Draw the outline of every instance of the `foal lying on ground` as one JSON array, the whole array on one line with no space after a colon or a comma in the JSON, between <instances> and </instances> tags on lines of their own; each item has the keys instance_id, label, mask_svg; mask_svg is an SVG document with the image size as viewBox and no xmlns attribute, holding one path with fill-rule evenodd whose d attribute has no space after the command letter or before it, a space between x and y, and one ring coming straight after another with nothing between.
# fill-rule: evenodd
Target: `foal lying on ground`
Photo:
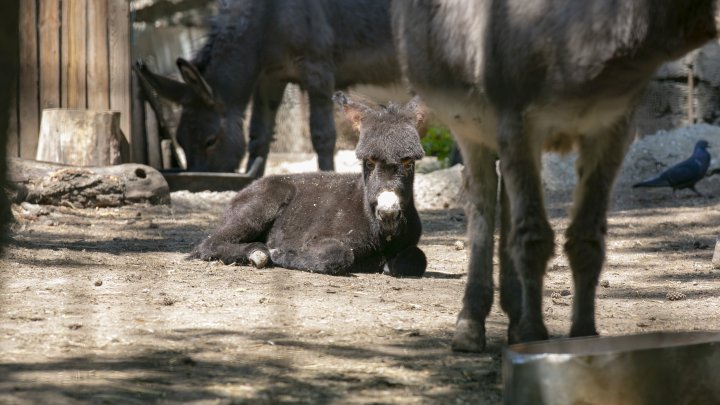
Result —
<instances>
[{"instance_id":1,"label":"foal lying on ground","mask_svg":"<svg viewBox=\"0 0 720 405\"><path fill-rule=\"evenodd\" d=\"M417 246L421 233L421 224L413 199L414 163L424 155L416 128L425 114L415 99L403 107L393 104L378 111L349 100L340 92L334 97L360 134L356 155L363 163L362 174L314 173L264 177L242 190L233 198L218 229L195 248L190 257L205 260L219 260L225 263L251 264L259 268L264 267L268 261L277 266L336 275L354 272L384 272L394 276L422 276L426 267L426 256Z\"/></svg>"}]
</instances>

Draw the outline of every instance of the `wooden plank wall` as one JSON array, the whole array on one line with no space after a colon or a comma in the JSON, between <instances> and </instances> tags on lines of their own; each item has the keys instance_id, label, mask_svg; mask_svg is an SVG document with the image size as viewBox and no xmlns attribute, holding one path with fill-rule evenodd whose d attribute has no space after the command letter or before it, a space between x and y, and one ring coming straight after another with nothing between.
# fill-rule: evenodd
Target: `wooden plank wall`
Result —
<instances>
[{"instance_id":1,"label":"wooden plank wall","mask_svg":"<svg viewBox=\"0 0 720 405\"><path fill-rule=\"evenodd\" d=\"M143 153L132 153L134 142L143 147L145 142L141 134L134 134L141 139L137 142L132 138L131 55L130 7L128 0L22 0L20 7L20 44L19 57L20 71L15 108L11 121L9 137L9 155L35 159L42 108L113 109L121 112L121 128L131 145L131 160L141 162L146 159Z\"/></svg>"}]
</instances>

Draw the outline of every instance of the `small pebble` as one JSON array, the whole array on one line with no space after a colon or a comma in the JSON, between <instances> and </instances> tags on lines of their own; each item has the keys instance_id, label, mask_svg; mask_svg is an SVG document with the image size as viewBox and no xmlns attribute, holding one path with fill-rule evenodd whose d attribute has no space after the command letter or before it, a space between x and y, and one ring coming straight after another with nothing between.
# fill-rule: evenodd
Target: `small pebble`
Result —
<instances>
[{"instance_id":1,"label":"small pebble","mask_svg":"<svg viewBox=\"0 0 720 405\"><path fill-rule=\"evenodd\" d=\"M608 288L610 285L609 281L607 280L601 280L600 282L600 286L605 287L603 288Z\"/></svg>"},{"instance_id":2,"label":"small pebble","mask_svg":"<svg viewBox=\"0 0 720 405\"><path fill-rule=\"evenodd\" d=\"M457 240L454 244L455 249L458 250L463 250L465 249L465 245L463 241Z\"/></svg>"},{"instance_id":3,"label":"small pebble","mask_svg":"<svg viewBox=\"0 0 720 405\"><path fill-rule=\"evenodd\" d=\"M687 296L683 293L675 291L671 291L673 292L669 292L666 294L666 298L671 301L675 301L685 299L686 297Z\"/></svg>"},{"instance_id":4,"label":"small pebble","mask_svg":"<svg viewBox=\"0 0 720 405\"><path fill-rule=\"evenodd\" d=\"M563 297L572 295L572 292L570 290L566 289L565 289L560 292L561 297L562 295Z\"/></svg>"},{"instance_id":5,"label":"small pebble","mask_svg":"<svg viewBox=\"0 0 720 405\"><path fill-rule=\"evenodd\" d=\"M98 287L103 285L103 281L101 280L96 280L94 283L95 286L99 286Z\"/></svg>"}]
</instances>

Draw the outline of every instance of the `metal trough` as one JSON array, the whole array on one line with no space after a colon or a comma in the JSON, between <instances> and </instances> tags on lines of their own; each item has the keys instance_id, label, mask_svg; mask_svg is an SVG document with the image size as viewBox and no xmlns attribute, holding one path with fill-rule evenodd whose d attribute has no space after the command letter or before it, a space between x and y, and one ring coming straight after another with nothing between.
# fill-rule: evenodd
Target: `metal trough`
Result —
<instances>
[{"instance_id":1,"label":"metal trough","mask_svg":"<svg viewBox=\"0 0 720 405\"><path fill-rule=\"evenodd\" d=\"M581 404L585 405L598 404L720 404L720 331L698 331L694 332L660 332L636 335L562 339L513 345L505 349L503 362L504 388L504 404Z\"/></svg>"},{"instance_id":2,"label":"metal trough","mask_svg":"<svg viewBox=\"0 0 720 405\"><path fill-rule=\"evenodd\" d=\"M254 162L250 170L246 173L191 172L179 170L162 170L161 172L167 182L171 192L176 191L185 190L193 192L208 191L238 191L248 185L259 177L258 174L262 162L262 158L257 158Z\"/></svg>"}]
</instances>

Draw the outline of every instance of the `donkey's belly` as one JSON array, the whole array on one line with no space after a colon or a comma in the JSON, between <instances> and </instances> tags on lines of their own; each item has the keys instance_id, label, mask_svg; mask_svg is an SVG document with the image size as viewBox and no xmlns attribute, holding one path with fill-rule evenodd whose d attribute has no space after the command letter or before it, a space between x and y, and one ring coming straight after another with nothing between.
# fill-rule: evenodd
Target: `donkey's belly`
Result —
<instances>
[{"instance_id":1,"label":"donkey's belly","mask_svg":"<svg viewBox=\"0 0 720 405\"><path fill-rule=\"evenodd\" d=\"M609 129L632 112L634 100L633 94L624 97L610 98L563 100L550 103L530 105L523 113L523 128L531 137L533 145L544 150L564 153L570 151L575 143L582 137L602 136ZM496 151L498 146L497 133L497 112L488 100L480 96L468 97L459 92L456 93L445 91L428 91L422 95L433 106L433 110L451 129L455 136L459 137L462 143L471 143L480 144Z\"/></svg>"}]
</instances>

